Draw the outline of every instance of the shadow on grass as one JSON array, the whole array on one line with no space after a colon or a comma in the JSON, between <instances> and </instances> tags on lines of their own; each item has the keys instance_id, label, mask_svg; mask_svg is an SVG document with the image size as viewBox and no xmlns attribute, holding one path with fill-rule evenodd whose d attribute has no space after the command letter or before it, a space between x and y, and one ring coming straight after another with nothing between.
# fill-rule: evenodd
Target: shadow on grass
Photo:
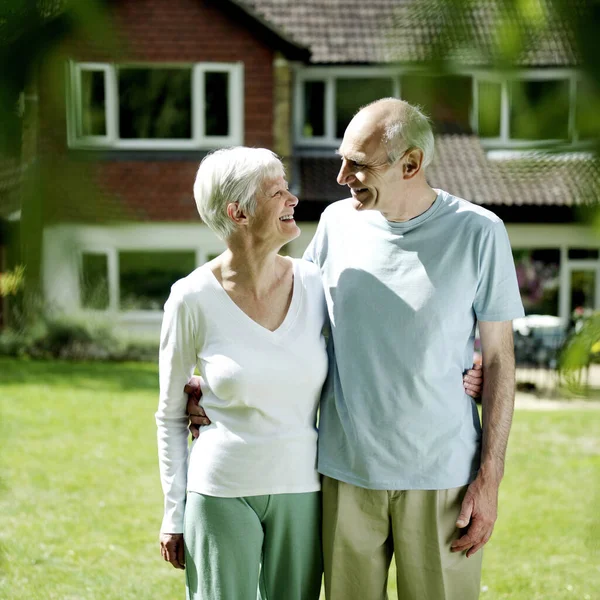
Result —
<instances>
[{"instance_id":1,"label":"shadow on grass","mask_svg":"<svg viewBox=\"0 0 600 600\"><path fill-rule=\"evenodd\" d=\"M28 385L53 386L93 390L98 389L152 391L158 393L158 366L151 363L82 362L55 360L24 360L0 358L0 385Z\"/></svg>"}]
</instances>

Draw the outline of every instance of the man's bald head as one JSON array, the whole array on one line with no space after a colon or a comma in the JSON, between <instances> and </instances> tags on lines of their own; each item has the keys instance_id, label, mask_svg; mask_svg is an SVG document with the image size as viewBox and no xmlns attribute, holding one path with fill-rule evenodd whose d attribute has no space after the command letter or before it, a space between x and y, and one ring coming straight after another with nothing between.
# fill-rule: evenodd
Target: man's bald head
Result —
<instances>
[{"instance_id":1,"label":"man's bald head","mask_svg":"<svg viewBox=\"0 0 600 600\"><path fill-rule=\"evenodd\" d=\"M402 100L394 98L384 98L366 105L354 116L348 128L358 128L363 131L370 130L373 135L377 135L383 142L386 148L389 162L393 164L408 148L419 148L423 153L423 167L428 166L433 158L434 146L434 139L429 120L418 108Z\"/></svg>"}]
</instances>

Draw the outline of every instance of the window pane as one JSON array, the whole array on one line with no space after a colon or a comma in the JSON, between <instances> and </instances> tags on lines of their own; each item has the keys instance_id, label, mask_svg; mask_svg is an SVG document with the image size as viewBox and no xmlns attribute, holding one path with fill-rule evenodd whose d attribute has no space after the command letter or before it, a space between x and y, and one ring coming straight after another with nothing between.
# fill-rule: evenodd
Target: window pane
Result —
<instances>
[{"instance_id":1,"label":"window pane","mask_svg":"<svg viewBox=\"0 0 600 600\"><path fill-rule=\"evenodd\" d=\"M120 137L126 139L191 139L191 70L180 68L167 69L155 68L125 68L119 70L118 80L119 84L119 119Z\"/></svg>"},{"instance_id":2,"label":"window pane","mask_svg":"<svg viewBox=\"0 0 600 600\"><path fill-rule=\"evenodd\" d=\"M600 101L600 96L593 90L592 86L580 80L577 84L576 127L579 140L594 139L600 139L600 118L598 118L598 113L597 108Z\"/></svg>"},{"instance_id":3,"label":"window pane","mask_svg":"<svg viewBox=\"0 0 600 600\"><path fill-rule=\"evenodd\" d=\"M401 97L408 102L421 107L427 115L431 118L438 133L471 133L470 116L472 105L472 78L464 76L441 76L437 77L422 75L404 75L401 80Z\"/></svg>"},{"instance_id":4,"label":"window pane","mask_svg":"<svg viewBox=\"0 0 600 600\"><path fill-rule=\"evenodd\" d=\"M352 78L350 79L337 79L336 84L336 138L342 138L346 128L353 116L362 106L380 98L393 96L393 87L391 79L377 78Z\"/></svg>"},{"instance_id":5,"label":"window pane","mask_svg":"<svg viewBox=\"0 0 600 600\"><path fill-rule=\"evenodd\" d=\"M531 250L513 250L513 254L519 287L526 314L558 315L559 281L560 249Z\"/></svg>"},{"instance_id":6,"label":"window pane","mask_svg":"<svg viewBox=\"0 0 600 600\"><path fill-rule=\"evenodd\" d=\"M207 72L205 75L205 136L225 136L229 135L229 113L228 109L229 87L229 74L225 72Z\"/></svg>"},{"instance_id":7,"label":"window pane","mask_svg":"<svg viewBox=\"0 0 600 600\"><path fill-rule=\"evenodd\" d=\"M302 133L304 137L320 137L325 135L325 81L306 81L304 84L304 116Z\"/></svg>"},{"instance_id":8,"label":"window pane","mask_svg":"<svg viewBox=\"0 0 600 600\"><path fill-rule=\"evenodd\" d=\"M133 251L124 251L119 253L120 310L161 310L169 294L172 284L177 280L189 274L195 267L195 251L167 251L155 252Z\"/></svg>"},{"instance_id":9,"label":"window pane","mask_svg":"<svg viewBox=\"0 0 600 600\"><path fill-rule=\"evenodd\" d=\"M479 81L477 86L478 90L478 132L481 137L495 138L500 137L501 121L501 86L499 83L484 81Z\"/></svg>"},{"instance_id":10,"label":"window pane","mask_svg":"<svg viewBox=\"0 0 600 600\"><path fill-rule=\"evenodd\" d=\"M571 295L571 315L574 316L574 313L583 314L591 313L595 307L595 299L596 277L595 270L578 270L571 272L571 279L570 283Z\"/></svg>"},{"instance_id":11,"label":"window pane","mask_svg":"<svg viewBox=\"0 0 600 600\"><path fill-rule=\"evenodd\" d=\"M566 79L550 81L515 81L510 83L510 136L514 139L537 140L568 139L569 99L569 83Z\"/></svg>"},{"instance_id":12,"label":"window pane","mask_svg":"<svg viewBox=\"0 0 600 600\"><path fill-rule=\"evenodd\" d=\"M102 136L106 135L105 101L105 79L103 71L97 71L83 70L81 73L81 136Z\"/></svg>"},{"instance_id":13,"label":"window pane","mask_svg":"<svg viewBox=\"0 0 600 600\"><path fill-rule=\"evenodd\" d=\"M568 259L598 259L600 253L597 248L570 248L568 251Z\"/></svg>"},{"instance_id":14,"label":"window pane","mask_svg":"<svg viewBox=\"0 0 600 600\"><path fill-rule=\"evenodd\" d=\"M81 298L82 308L101 310L106 310L109 305L108 280L108 258L106 254L82 253L80 280Z\"/></svg>"}]
</instances>

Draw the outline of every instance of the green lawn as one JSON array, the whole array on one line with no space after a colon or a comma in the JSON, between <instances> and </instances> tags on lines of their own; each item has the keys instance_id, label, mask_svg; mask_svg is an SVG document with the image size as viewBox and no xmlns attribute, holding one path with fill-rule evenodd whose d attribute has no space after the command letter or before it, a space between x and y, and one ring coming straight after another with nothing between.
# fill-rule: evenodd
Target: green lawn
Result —
<instances>
[{"instance_id":1,"label":"green lawn","mask_svg":"<svg viewBox=\"0 0 600 600\"><path fill-rule=\"evenodd\" d=\"M0 359L0 598L10 600L73 600L182 599L184 577L160 559L157 541L162 501L157 471L153 414L157 397L156 366L144 364L106 364L20 361ZM500 507L500 519L485 555L482 599L546 600L600 598L600 410L591 409L546 411L520 411L516 413ZM394 589L392 572L390 590Z\"/></svg>"}]
</instances>

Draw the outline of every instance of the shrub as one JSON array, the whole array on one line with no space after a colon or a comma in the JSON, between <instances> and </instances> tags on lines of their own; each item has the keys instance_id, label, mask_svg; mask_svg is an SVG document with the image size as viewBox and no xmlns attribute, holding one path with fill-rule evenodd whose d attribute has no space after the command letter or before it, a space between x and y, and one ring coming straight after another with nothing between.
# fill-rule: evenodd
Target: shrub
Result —
<instances>
[{"instance_id":1,"label":"shrub","mask_svg":"<svg viewBox=\"0 0 600 600\"><path fill-rule=\"evenodd\" d=\"M23 289L24 283L25 267L22 265L17 265L14 270L8 270L3 273L0 273L0 297L10 296L14 296Z\"/></svg>"},{"instance_id":2,"label":"shrub","mask_svg":"<svg viewBox=\"0 0 600 600\"><path fill-rule=\"evenodd\" d=\"M0 355L20 357L43 358L57 358L69 360L146 361L156 360L158 353L157 344L150 341L130 338L117 334L111 325L102 321L92 321L61 316L62 317L44 317L26 325L19 330L7 329L0 333Z\"/></svg>"}]
</instances>

